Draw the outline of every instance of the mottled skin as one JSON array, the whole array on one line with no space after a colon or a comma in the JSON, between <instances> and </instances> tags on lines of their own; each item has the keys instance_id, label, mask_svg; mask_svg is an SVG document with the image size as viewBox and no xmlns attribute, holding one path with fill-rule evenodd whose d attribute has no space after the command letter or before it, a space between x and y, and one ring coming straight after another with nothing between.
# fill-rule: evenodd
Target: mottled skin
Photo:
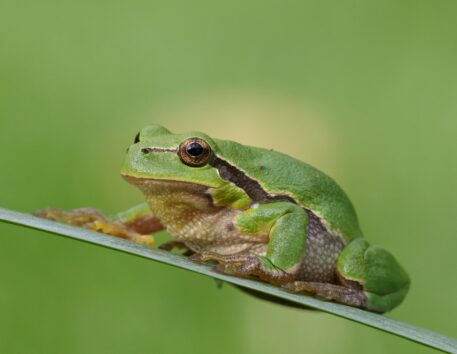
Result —
<instances>
[{"instance_id":1,"label":"mottled skin","mask_svg":"<svg viewBox=\"0 0 457 354\"><path fill-rule=\"evenodd\" d=\"M143 242L142 235L159 229L162 224L174 238L174 243L164 246L169 249L175 246L183 247L194 253L193 260L217 262L219 271L240 276L257 278L283 287L291 291L313 294L321 298L378 312L386 312L400 304L409 289L409 277L390 253L376 246L370 246L362 235L353 206L341 188L328 176L307 164L279 152L243 145L230 141L214 139L200 132L173 134L161 126L153 125L143 129L128 150L122 173L126 180L135 185L144 193L147 203L122 214L114 221L105 220L105 229L124 230L128 231L109 233ZM65 214L59 215L53 210L55 219L74 220L74 215ZM196 143L198 150L188 150L190 145ZM48 211L41 212L42 216L50 217ZM203 153L193 157L194 152Z\"/></svg>"}]
</instances>

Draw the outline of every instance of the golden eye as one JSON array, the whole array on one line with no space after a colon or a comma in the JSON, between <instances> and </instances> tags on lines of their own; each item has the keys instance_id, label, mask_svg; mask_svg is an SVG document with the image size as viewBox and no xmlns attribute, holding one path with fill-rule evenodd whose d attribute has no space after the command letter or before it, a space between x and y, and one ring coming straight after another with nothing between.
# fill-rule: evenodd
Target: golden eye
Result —
<instances>
[{"instance_id":1,"label":"golden eye","mask_svg":"<svg viewBox=\"0 0 457 354\"><path fill-rule=\"evenodd\" d=\"M211 148L207 142L199 138L190 138L181 143L178 150L178 154L181 160L187 165L194 167L199 167L204 165L208 162L211 155Z\"/></svg>"}]
</instances>

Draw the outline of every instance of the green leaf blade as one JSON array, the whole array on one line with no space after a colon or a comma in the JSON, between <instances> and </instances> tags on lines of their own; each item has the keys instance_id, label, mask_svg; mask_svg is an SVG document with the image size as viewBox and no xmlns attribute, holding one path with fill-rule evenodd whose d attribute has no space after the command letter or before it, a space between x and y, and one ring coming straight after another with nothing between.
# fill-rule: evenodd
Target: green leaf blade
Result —
<instances>
[{"instance_id":1,"label":"green leaf blade","mask_svg":"<svg viewBox=\"0 0 457 354\"><path fill-rule=\"evenodd\" d=\"M384 331L445 352L457 354L457 340L426 329L380 315L355 308L321 300L300 294L292 294L272 285L252 280L229 276L212 271L210 266L193 263L185 257L157 249L152 249L121 239L95 232L82 228L75 227L32 216L32 215L0 208L0 221L6 222L39 230L109 248L188 270L269 295L301 305L316 309L379 329Z\"/></svg>"}]
</instances>

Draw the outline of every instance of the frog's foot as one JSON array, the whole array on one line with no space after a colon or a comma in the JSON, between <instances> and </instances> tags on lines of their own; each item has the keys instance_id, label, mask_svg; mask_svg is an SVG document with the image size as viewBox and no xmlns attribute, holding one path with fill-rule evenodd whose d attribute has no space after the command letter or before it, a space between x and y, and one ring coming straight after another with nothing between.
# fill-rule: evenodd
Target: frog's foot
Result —
<instances>
[{"instance_id":1,"label":"frog's foot","mask_svg":"<svg viewBox=\"0 0 457 354\"><path fill-rule=\"evenodd\" d=\"M164 243L159 246L159 250L160 249L168 251L172 251L174 249L184 250L183 254L181 255L188 256L192 256L195 254L184 242L176 241L170 241Z\"/></svg>"},{"instance_id":2,"label":"frog's foot","mask_svg":"<svg viewBox=\"0 0 457 354\"><path fill-rule=\"evenodd\" d=\"M190 257L193 262L202 263L210 261L216 262L220 264L225 263L242 263L248 260L250 256L249 254L241 254L227 255L223 255L213 252L206 251L201 253L196 253Z\"/></svg>"},{"instance_id":3,"label":"frog's foot","mask_svg":"<svg viewBox=\"0 0 457 354\"><path fill-rule=\"evenodd\" d=\"M333 301L338 303L360 308L365 309L367 308L367 297L363 290L359 289L349 288L339 285L324 283L312 282L297 281L281 286L287 290L293 292L303 293L316 296L318 298L329 301Z\"/></svg>"},{"instance_id":4,"label":"frog's foot","mask_svg":"<svg viewBox=\"0 0 457 354\"><path fill-rule=\"evenodd\" d=\"M102 214L99 210L91 208L81 208L68 211L50 208L41 210L32 213L36 216L60 222L66 223L70 225L88 228L88 229L121 238L130 240L140 244L146 245L150 247L155 247L155 242L153 236L139 233L134 227L130 226L128 222L123 223L119 220L111 220Z\"/></svg>"},{"instance_id":5,"label":"frog's foot","mask_svg":"<svg viewBox=\"0 0 457 354\"><path fill-rule=\"evenodd\" d=\"M214 270L222 273L247 278L258 278L266 282L279 285L291 282L295 279L295 274L286 272L283 270L273 266L269 260L266 257L249 254L221 255L210 252L206 252L201 254L196 254L192 256L192 260L199 262L214 261L218 263Z\"/></svg>"}]
</instances>

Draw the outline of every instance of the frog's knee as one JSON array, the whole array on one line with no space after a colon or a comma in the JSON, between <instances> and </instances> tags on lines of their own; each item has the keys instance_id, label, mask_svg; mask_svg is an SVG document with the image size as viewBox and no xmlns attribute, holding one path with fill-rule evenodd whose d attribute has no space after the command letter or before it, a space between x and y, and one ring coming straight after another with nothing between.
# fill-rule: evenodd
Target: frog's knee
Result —
<instances>
[{"instance_id":1,"label":"frog's knee","mask_svg":"<svg viewBox=\"0 0 457 354\"><path fill-rule=\"evenodd\" d=\"M361 286L367 297L367 309L378 312L384 312L389 311L400 304L408 292L410 280L408 275L392 254L380 247L376 246L370 246L366 240L362 239L356 239L346 246L339 258L337 265L338 272L343 282L354 281Z\"/></svg>"}]
</instances>

